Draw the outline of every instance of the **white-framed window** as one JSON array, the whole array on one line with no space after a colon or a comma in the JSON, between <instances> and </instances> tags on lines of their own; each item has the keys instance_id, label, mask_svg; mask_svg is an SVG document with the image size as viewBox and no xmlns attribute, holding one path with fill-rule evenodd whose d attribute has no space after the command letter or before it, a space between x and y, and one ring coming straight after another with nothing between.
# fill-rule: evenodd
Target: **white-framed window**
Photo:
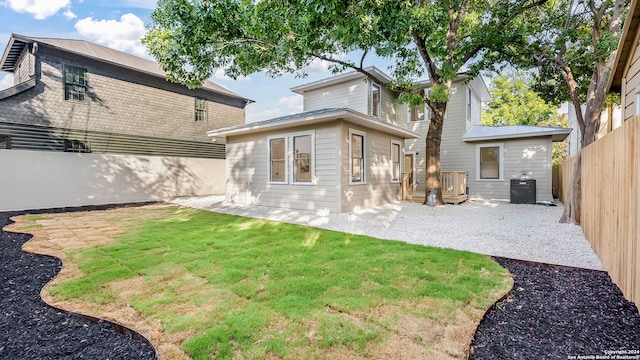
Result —
<instances>
[{"instance_id":1,"label":"white-framed window","mask_svg":"<svg viewBox=\"0 0 640 360\"><path fill-rule=\"evenodd\" d=\"M350 184L362 184L366 183L366 170L365 166L366 154L366 133L359 130L349 129L349 174Z\"/></svg>"},{"instance_id":2,"label":"white-framed window","mask_svg":"<svg viewBox=\"0 0 640 360\"><path fill-rule=\"evenodd\" d=\"M430 109L426 102L422 105L413 107L408 106L408 121L411 122L430 120ZM425 93L427 96L431 93L431 89L425 89Z\"/></svg>"},{"instance_id":3,"label":"white-framed window","mask_svg":"<svg viewBox=\"0 0 640 360\"><path fill-rule=\"evenodd\" d=\"M636 92L635 105L636 105L635 108L636 110L635 115L640 115L640 92L638 92L637 94Z\"/></svg>"},{"instance_id":4,"label":"white-framed window","mask_svg":"<svg viewBox=\"0 0 640 360\"><path fill-rule=\"evenodd\" d=\"M277 135L268 137L269 170L268 179L269 183L274 184L315 184L315 147L314 143L315 133L310 131L285 134Z\"/></svg>"},{"instance_id":5,"label":"white-framed window","mask_svg":"<svg viewBox=\"0 0 640 360\"><path fill-rule=\"evenodd\" d=\"M471 119L472 107L472 91L470 87L467 87L467 97L466 101L467 101L466 105L467 119Z\"/></svg>"},{"instance_id":6,"label":"white-framed window","mask_svg":"<svg viewBox=\"0 0 640 360\"><path fill-rule=\"evenodd\" d=\"M371 110L370 115L380 118L381 100L381 88L378 84L372 83L371 82L370 93L370 108Z\"/></svg>"},{"instance_id":7,"label":"white-framed window","mask_svg":"<svg viewBox=\"0 0 640 360\"><path fill-rule=\"evenodd\" d=\"M207 100L205 99L199 98L195 98L195 106L194 110L195 114L195 121L206 121L207 119Z\"/></svg>"},{"instance_id":8,"label":"white-framed window","mask_svg":"<svg viewBox=\"0 0 640 360\"><path fill-rule=\"evenodd\" d=\"M504 160L503 143L493 143L491 144L478 144L476 147L476 180L487 181L503 181L504 165Z\"/></svg>"},{"instance_id":9,"label":"white-framed window","mask_svg":"<svg viewBox=\"0 0 640 360\"><path fill-rule=\"evenodd\" d=\"M402 146L400 142L396 140L391 140L391 183L399 183L401 180L401 170Z\"/></svg>"},{"instance_id":10,"label":"white-framed window","mask_svg":"<svg viewBox=\"0 0 640 360\"><path fill-rule=\"evenodd\" d=\"M268 139L269 147L269 182L276 183L287 183L287 165L286 167L287 160L286 153L287 155L286 137L274 137Z\"/></svg>"},{"instance_id":11,"label":"white-framed window","mask_svg":"<svg viewBox=\"0 0 640 360\"><path fill-rule=\"evenodd\" d=\"M311 159L312 151L312 136L309 134L303 135L293 136L293 183L312 183L312 157Z\"/></svg>"},{"instance_id":12,"label":"white-framed window","mask_svg":"<svg viewBox=\"0 0 640 360\"><path fill-rule=\"evenodd\" d=\"M68 65L64 65L64 74L65 100L73 100L83 102L88 101L88 90L87 70L83 68Z\"/></svg>"}]
</instances>

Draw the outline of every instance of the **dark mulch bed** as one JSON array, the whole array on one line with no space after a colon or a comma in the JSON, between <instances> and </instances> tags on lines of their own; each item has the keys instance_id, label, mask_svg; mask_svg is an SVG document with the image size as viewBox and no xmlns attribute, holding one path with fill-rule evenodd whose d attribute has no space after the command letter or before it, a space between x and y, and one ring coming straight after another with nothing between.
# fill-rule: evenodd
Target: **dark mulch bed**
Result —
<instances>
[{"instance_id":1,"label":"dark mulch bed","mask_svg":"<svg viewBox=\"0 0 640 360\"><path fill-rule=\"evenodd\" d=\"M157 359L156 353L152 346L130 331L118 332L112 324L104 321L94 322L85 317L56 310L48 306L41 300L39 293L43 286L53 278L61 269L61 260L52 257L30 254L21 251L21 247L31 236L0 231L0 261L2 268L0 275L0 359L128 359ZM21 214L16 212L0 212L0 229L10 223L9 217ZM87 208L76 208L75 210L87 210ZM60 209L57 211L67 211L71 209Z\"/></svg>"},{"instance_id":2,"label":"dark mulch bed","mask_svg":"<svg viewBox=\"0 0 640 360\"><path fill-rule=\"evenodd\" d=\"M640 316L636 306L625 299L619 289L605 272L543 265L496 258L499 263L514 275L514 287L505 299L497 303L489 310L478 328L472 344L472 353L469 359L556 359L599 358L622 359L626 357L610 353L614 350L625 350L630 359L640 359Z\"/></svg>"}]
</instances>

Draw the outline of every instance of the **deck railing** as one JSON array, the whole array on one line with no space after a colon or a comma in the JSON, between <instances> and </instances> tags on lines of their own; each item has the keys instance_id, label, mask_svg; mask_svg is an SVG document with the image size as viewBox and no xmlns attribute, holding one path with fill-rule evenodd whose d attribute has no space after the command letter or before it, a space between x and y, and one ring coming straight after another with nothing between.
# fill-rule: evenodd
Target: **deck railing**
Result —
<instances>
[{"instance_id":1,"label":"deck railing","mask_svg":"<svg viewBox=\"0 0 640 360\"><path fill-rule=\"evenodd\" d=\"M453 172L441 172L441 186L443 197L456 197L462 195L466 195L466 172L462 171L455 171Z\"/></svg>"},{"instance_id":2,"label":"deck railing","mask_svg":"<svg viewBox=\"0 0 640 360\"><path fill-rule=\"evenodd\" d=\"M467 198L466 185L466 172L462 171L456 171L452 172L441 172L441 188L444 202L457 204L466 200ZM407 172L403 172L402 183L400 189L400 198L404 200L424 201L424 189L414 189L413 191L409 191L408 182L411 174Z\"/></svg>"}]
</instances>

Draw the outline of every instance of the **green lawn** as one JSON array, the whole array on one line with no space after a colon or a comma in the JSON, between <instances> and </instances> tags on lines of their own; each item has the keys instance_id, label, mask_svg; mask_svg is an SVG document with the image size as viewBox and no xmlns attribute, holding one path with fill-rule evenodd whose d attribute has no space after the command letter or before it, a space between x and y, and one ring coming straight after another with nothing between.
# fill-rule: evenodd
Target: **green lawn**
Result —
<instances>
[{"instance_id":1,"label":"green lawn","mask_svg":"<svg viewBox=\"0 0 640 360\"><path fill-rule=\"evenodd\" d=\"M122 302L132 307L150 321L160 321L164 332L180 339L181 348L195 359L333 358L374 357L397 335L406 333L407 322L415 324L420 331L410 341L423 347L426 353L442 351L455 355L456 351L442 350L447 326L455 326L461 314L477 322L485 309L510 289L511 279L506 271L488 257L471 253L427 247L295 225L169 206L157 219L142 221L107 246L71 250L67 253L85 275L58 285L50 291L56 299L104 304Z\"/></svg>"}]
</instances>

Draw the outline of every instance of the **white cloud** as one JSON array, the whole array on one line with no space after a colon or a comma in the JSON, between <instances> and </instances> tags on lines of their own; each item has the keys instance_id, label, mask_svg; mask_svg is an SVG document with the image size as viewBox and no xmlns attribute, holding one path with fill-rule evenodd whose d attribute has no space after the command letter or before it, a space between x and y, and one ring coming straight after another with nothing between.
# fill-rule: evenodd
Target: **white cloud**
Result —
<instances>
[{"instance_id":1,"label":"white cloud","mask_svg":"<svg viewBox=\"0 0 640 360\"><path fill-rule=\"evenodd\" d=\"M303 68L309 73L324 73L329 71L329 66L335 63L315 58L307 65ZM344 54L339 54L332 56L336 59L341 60L345 60L347 57L347 55L343 53Z\"/></svg>"},{"instance_id":2,"label":"white cloud","mask_svg":"<svg viewBox=\"0 0 640 360\"><path fill-rule=\"evenodd\" d=\"M246 122L252 122L269 119L301 112L303 105L303 96L295 94L297 95L286 96L281 98L272 105L264 104L251 104L246 109Z\"/></svg>"},{"instance_id":3,"label":"white cloud","mask_svg":"<svg viewBox=\"0 0 640 360\"><path fill-rule=\"evenodd\" d=\"M77 17L69 8L62 14L68 19L73 19L77 18Z\"/></svg>"},{"instance_id":4,"label":"white cloud","mask_svg":"<svg viewBox=\"0 0 640 360\"><path fill-rule=\"evenodd\" d=\"M0 79L0 90L3 90L12 87L14 84L14 74L12 73L7 73L2 77ZM2 75L0 72L0 76Z\"/></svg>"},{"instance_id":5,"label":"white cloud","mask_svg":"<svg viewBox=\"0 0 640 360\"><path fill-rule=\"evenodd\" d=\"M157 4L157 0L122 0L119 2L121 7L126 7L137 8L153 10L156 9Z\"/></svg>"},{"instance_id":6,"label":"white cloud","mask_svg":"<svg viewBox=\"0 0 640 360\"><path fill-rule=\"evenodd\" d=\"M228 76L224 73L224 69L220 68L216 69L211 77L216 80L221 81L249 81L251 77L241 76L236 79L235 80Z\"/></svg>"},{"instance_id":7,"label":"white cloud","mask_svg":"<svg viewBox=\"0 0 640 360\"><path fill-rule=\"evenodd\" d=\"M34 15L34 18L41 20L53 15L63 8L68 8L70 5L70 0L7 0L6 4L8 4L10 8L19 13L28 13Z\"/></svg>"},{"instance_id":8,"label":"white cloud","mask_svg":"<svg viewBox=\"0 0 640 360\"><path fill-rule=\"evenodd\" d=\"M146 50L140 41L145 32L145 27L143 21L134 14L128 13L121 16L120 21L116 20L95 20L91 17L85 18L80 20L75 24L75 28L80 35L93 41L111 48L141 56L146 56Z\"/></svg>"}]
</instances>

